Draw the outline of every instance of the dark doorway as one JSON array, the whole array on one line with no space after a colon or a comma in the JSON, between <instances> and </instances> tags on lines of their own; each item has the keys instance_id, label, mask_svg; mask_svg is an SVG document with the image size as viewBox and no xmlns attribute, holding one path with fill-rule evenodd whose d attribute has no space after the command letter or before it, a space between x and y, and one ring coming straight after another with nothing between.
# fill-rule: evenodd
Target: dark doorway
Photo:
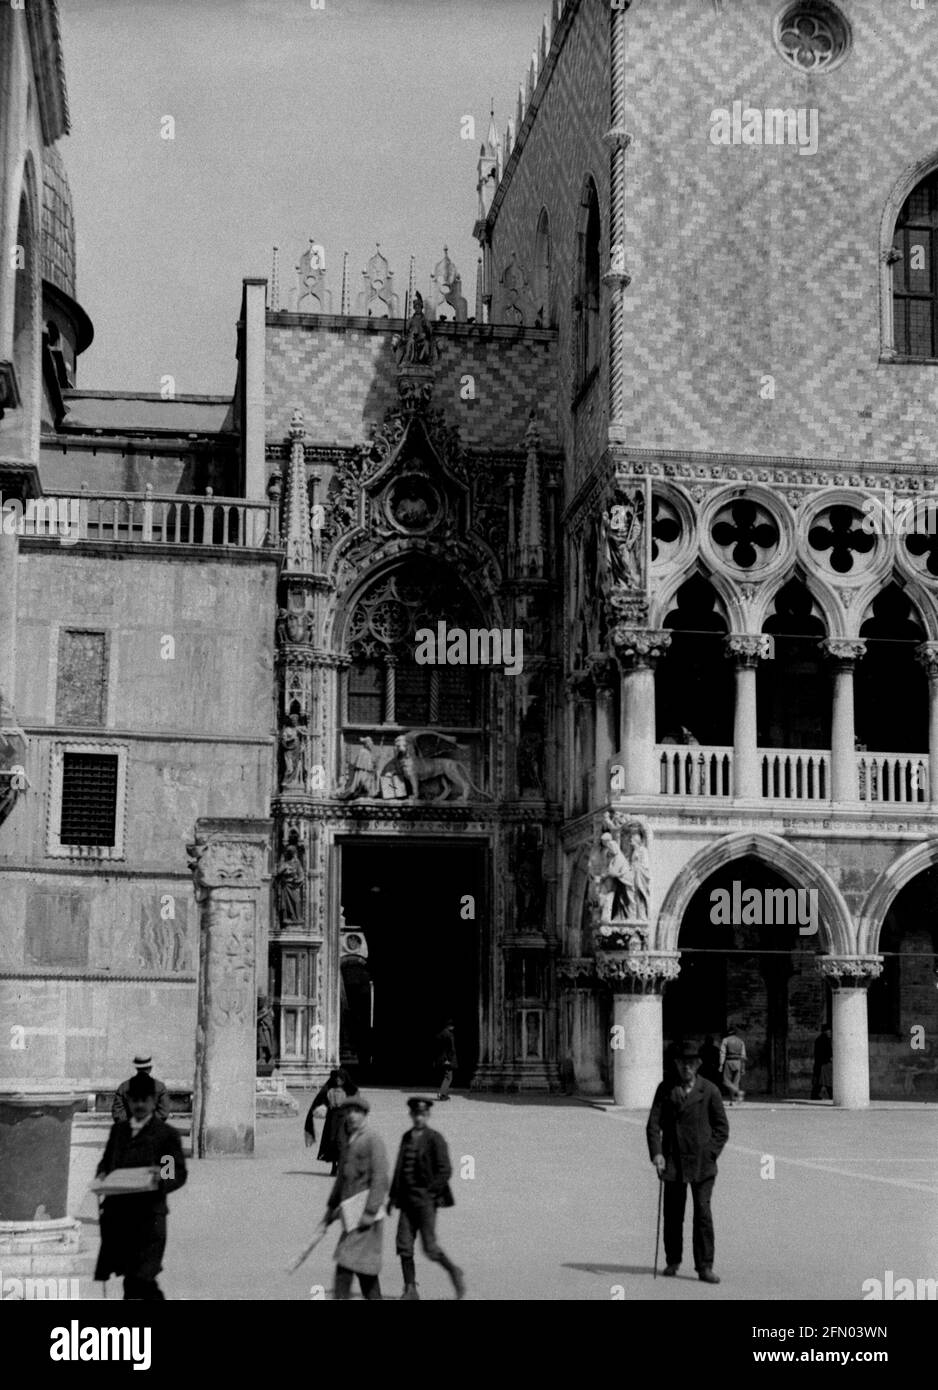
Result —
<instances>
[{"instance_id":1,"label":"dark doorway","mask_svg":"<svg viewBox=\"0 0 938 1390\"><path fill-rule=\"evenodd\" d=\"M429 1087L438 1084L435 1038L449 1018L454 1021L458 1063L455 1086L468 1086L478 1061L480 996L479 931L485 912L485 851L479 846L452 846L438 843L345 844L342 849L342 903L346 929L357 928L367 947L367 958L347 959L343 968L342 1055L361 1082Z\"/></svg>"},{"instance_id":2,"label":"dark doorway","mask_svg":"<svg viewBox=\"0 0 938 1390\"><path fill-rule=\"evenodd\" d=\"M678 978L667 986L664 997L664 1029L667 1042L683 1039L700 1042L710 1035L718 1044L730 1023L739 1026L748 1054L743 1090L749 1096L806 1096L810 1093L814 1039L827 1016L827 994L816 968L816 952L822 948L822 924L815 935L801 935L797 916L811 905L810 898L786 899L785 921L767 920L780 914L774 897L771 912L764 895L769 890L789 890L794 886L756 858L749 857L733 862L707 880L687 908L680 931L681 969ZM735 896L741 902L748 890L755 889L766 906L760 923L714 923L715 891L724 891L732 904Z\"/></svg>"}]
</instances>

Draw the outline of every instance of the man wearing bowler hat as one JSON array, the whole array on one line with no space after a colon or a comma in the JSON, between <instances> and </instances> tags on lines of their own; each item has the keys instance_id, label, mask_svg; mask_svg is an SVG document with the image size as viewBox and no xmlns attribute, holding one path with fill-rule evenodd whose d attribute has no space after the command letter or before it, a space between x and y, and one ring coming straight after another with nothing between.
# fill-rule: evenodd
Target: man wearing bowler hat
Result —
<instances>
[{"instance_id":1,"label":"man wearing bowler hat","mask_svg":"<svg viewBox=\"0 0 938 1390\"><path fill-rule=\"evenodd\" d=\"M396 1243L397 1252L401 1260L404 1282L403 1300L418 1300L414 1254L416 1236L419 1232L424 1252L428 1259L443 1266L453 1283L458 1300L466 1294L465 1280L462 1272L441 1249L436 1238L436 1215L438 1207L453 1207L454 1199L449 1184L452 1168L447 1145L442 1135L428 1126L433 1100L412 1096L407 1102L412 1126L402 1138L390 1190L389 1213L396 1206L400 1212Z\"/></svg>"},{"instance_id":2,"label":"man wearing bowler hat","mask_svg":"<svg viewBox=\"0 0 938 1390\"><path fill-rule=\"evenodd\" d=\"M710 1204L717 1171L717 1159L729 1138L729 1127L719 1089L698 1075L701 1060L698 1045L688 1042L681 1047L674 1062L678 1080L668 1077L658 1086L646 1127L649 1155L664 1184L664 1235L666 1262L664 1276L675 1277L681 1263L683 1250L683 1226L687 1187L691 1187L693 1203L693 1256L699 1280L714 1284L721 1282L713 1271L714 1235Z\"/></svg>"},{"instance_id":3,"label":"man wearing bowler hat","mask_svg":"<svg viewBox=\"0 0 938 1390\"><path fill-rule=\"evenodd\" d=\"M137 1076L150 1078L153 1083L156 1103L154 1112L157 1120L164 1122L168 1119L170 1112L168 1091L162 1081L152 1077L152 1055L146 1051L139 1051L133 1060ZM131 1111L128 1093L132 1077L122 1083L116 1091L112 1107L112 1118L114 1122L128 1121L131 1117Z\"/></svg>"}]
</instances>

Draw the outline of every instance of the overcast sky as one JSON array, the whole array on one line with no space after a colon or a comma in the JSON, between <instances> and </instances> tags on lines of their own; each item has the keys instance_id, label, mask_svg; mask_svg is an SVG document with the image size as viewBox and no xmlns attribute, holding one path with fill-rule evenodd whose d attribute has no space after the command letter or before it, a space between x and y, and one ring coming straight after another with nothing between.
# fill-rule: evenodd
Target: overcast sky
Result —
<instances>
[{"instance_id":1,"label":"overcast sky","mask_svg":"<svg viewBox=\"0 0 938 1390\"><path fill-rule=\"evenodd\" d=\"M306 0L59 0L73 133L60 143L73 191L78 237L78 297L95 324L95 342L79 361L79 387L159 391L163 374L175 376L177 393L229 393L234 383L235 328L243 276L269 276L273 244L280 246L281 304L290 308L297 261L312 235L324 246L337 311L343 250L350 250L353 297L377 240L388 257L403 301L410 254L417 256L418 287L426 294L429 274L448 243L473 312L477 247L471 236L476 210L476 164L492 97L502 135L537 40L547 0L325 0L321 11ZM477 139L460 139L461 118L474 115ZM160 138L163 117L175 119L175 140Z\"/></svg>"}]
</instances>

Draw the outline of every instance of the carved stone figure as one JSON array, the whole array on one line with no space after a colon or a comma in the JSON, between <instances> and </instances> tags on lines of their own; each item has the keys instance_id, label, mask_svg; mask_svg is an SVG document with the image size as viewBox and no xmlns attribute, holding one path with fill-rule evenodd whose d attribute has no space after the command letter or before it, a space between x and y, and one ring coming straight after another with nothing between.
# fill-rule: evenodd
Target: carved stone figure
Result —
<instances>
[{"instance_id":1,"label":"carved stone figure","mask_svg":"<svg viewBox=\"0 0 938 1390\"><path fill-rule=\"evenodd\" d=\"M275 874L279 916L282 925L303 923L304 916L305 875L295 847L291 844L285 849Z\"/></svg>"},{"instance_id":2,"label":"carved stone figure","mask_svg":"<svg viewBox=\"0 0 938 1390\"><path fill-rule=\"evenodd\" d=\"M600 911L600 923L628 922L632 885L632 872L627 858L613 834L607 830L601 834L597 870L595 877L597 895Z\"/></svg>"},{"instance_id":3,"label":"carved stone figure","mask_svg":"<svg viewBox=\"0 0 938 1390\"><path fill-rule=\"evenodd\" d=\"M338 794L340 800L351 800L361 797L375 798L378 794L377 751L372 739L366 735L357 747L352 747L348 750L345 782Z\"/></svg>"},{"instance_id":4,"label":"carved stone figure","mask_svg":"<svg viewBox=\"0 0 938 1390\"><path fill-rule=\"evenodd\" d=\"M305 614L281 608L278 614L278 637L281 642L286 641L297 643L305 641Z\"/></svg>"},{"instance_id":5,"label":"carved stone figure","mask_svg":"<svg viewBox=\"0 0 938 1390\"><path fill-rule=\"evenodd\" d=\"M641 547L643 534L644 496L639 490L632 494L619 491L614 502L603 514L603 531L606 561L611 585L628 589L641 589L644 583Z\"/></svg>"},{"instance_id":6,"label":"carved stone figure","mask_svg":"<svg viewBox=\"0 0 938 1390\"><path fill-rule=\"evenodd\" d=\"M293 789L306 787L306 759L303 733L299 727L301 717L294 712L288 716L288 722L282 730L280 738L282 764L281 789Z\"/></svg>"},{"instance_id":7,"label":"carved stone figure","mask_svg":"<svg viewBox=\"0 0 938 1390\"><path fill-rule=\"evenodd\" d=\"M436 801L454 800L464 802L468 800L470 792L478 797L487 799L487 795L474 784L461 756L462 750L454 739L431 730L410 731L394 740L402 777L414 791L410 795L423 800ZM436 796L427 796L422 789L425 784L434 781L439 782L443 788Z\"/></svg>"},{"instance_id":8,"label":"carved stone figure","mask_svg":"<svg viewBox=\"0 0 938 1390\"><path fill-rule=\"evenodd\" d=\"M643 945L650 914L650 862L645 828L639 820L622 823L621 818L606 817L598 846L591 859L590 872L593 887L592 896L597 923L605 935L609 928L621 923L624 928L635 928L639 945ZM622 932L622 944L632 948L635 944L632 931L627 929ZM622 837L627 841L623 848Z\"/></svg>"},{"instance_id":9,"label":"carved stone figure","mask_svg":"<svg viewBox=\"0 0 938 1390\"><path fill-rule=\"evenodd\" d=\"M650 862L644 828L639 822L632 822L625 827L628 840L629 864L632 876L632 885L630 901L629 920L647 923L649 919L650 899Z\"/></svg>"},{"instance_id":10,"label":"carved stone figure","mask_svg":"<svg viewBox=\"0 0 938 1390\"><path fill-rule=\"evenodd\" d=\"M388 800L405 800L415 797L417 789L416 783L409 780L414 771L411 756L406 740L403 736L398 736L394 741L394 753L381 769L380 778L380 793L382 798Z\"/></svg>"},{"instance_id":11,"label":"carved stone figure","mask_svg":"<svg viewBox=\"0 0 938 1390\"><path fill-rule=\"evenodd\" d=\"M399 363L403 366L428 365L432 362L433 343L432 331L424 312L424 307L422 295L418 291L414 298L413 311L407 325L404 337L399 348Z\"/></svg>"}]
</instances>

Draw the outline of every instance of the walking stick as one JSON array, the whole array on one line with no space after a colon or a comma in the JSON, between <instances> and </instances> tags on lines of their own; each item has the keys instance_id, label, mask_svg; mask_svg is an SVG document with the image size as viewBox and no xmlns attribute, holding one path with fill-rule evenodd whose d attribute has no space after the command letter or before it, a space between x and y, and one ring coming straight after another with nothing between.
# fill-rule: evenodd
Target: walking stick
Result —
<instances>
[{"instance_id":1,"label":"walking stick","mask_svg":"<svg viewBox=\"0 0 938 1390\"><path fill-rule=\"evenodd\" d=\"M656 1244L653 1275L653 1279L657 1277L657 1265L659 1253L662 1209L663 1191L664 1184L659 1175L658 1179L659 1193L657 1209L656 1234Z\"/></svg>"}]
</instances>

